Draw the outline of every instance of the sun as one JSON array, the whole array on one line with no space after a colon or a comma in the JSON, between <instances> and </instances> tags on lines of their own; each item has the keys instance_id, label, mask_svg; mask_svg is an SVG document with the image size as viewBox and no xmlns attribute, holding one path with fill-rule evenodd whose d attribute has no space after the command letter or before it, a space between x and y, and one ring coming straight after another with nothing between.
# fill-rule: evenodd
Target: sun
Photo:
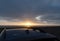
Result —
<instances>
[{"instance_id":1,"label":"sun","mask_svg":"<svg viewBox=\"0 0 60 41\"><path fill-rule=\"evenodd\" d=\"M40 24L30 21L23 21L25 22L21 22L20 25L20 26L29 27L35 26L39 26Z\"/></svg>"},{"instance_id":2,"label":"sun","mask_svg":"<svg viewBox=\"0 0 60 41\"><path fill-rule=\"evenodd\" d=\"M24 25L28 27L32 26L32 23L28 22L24 24Z\"/></svg>"},{"instance_id":3,"label":"sun","mask_svg":"<svg viewBox=\"0 0 60 41\"><path fill-rule=\"evenodd\" d=\"M33 24L32 22L22 22L21 25L26 27L30 27L34 25Z\"/></svg>"}]
</instances>

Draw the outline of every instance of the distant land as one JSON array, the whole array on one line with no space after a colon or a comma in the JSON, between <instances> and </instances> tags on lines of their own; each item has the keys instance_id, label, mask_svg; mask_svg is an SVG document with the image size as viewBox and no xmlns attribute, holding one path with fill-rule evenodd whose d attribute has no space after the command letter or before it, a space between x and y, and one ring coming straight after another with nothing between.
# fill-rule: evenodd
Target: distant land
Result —
<instances>
[{"instance_id":1,"label":"distant land","mask_svg":"<svg viewBox=\"0 0 60 41\"><path fill-rule=\"evenodd\" d=\"M26 28L26 26L17 26L11 25L12 26L8 25L5 25L7 26L3 25L1 26L0 24L0 28L12 29L17 28L17 29L20 28ZM53 28L60 27L60 26L54 26L56 25L52 26L47 26L49 25L45 26L32 26L28 28Z\"/></svg>"}]
</instances>

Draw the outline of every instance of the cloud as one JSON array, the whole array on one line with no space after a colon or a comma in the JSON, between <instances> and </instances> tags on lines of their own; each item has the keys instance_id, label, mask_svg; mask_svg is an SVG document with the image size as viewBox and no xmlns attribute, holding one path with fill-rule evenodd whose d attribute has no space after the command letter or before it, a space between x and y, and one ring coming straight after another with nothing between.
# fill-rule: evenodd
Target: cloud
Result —
<instances>
[{"instance_id":1,"label":"cloud","mask_svg":"<svg viewBox=\"0 0 60 41\"><path fill-rule=\"evenodd\" d=\"M39 15L43 17L39 17L38 15L39 19L39 21L37 18L37 21L44 23L53 24L60 24L60 14L48 14L44 15Z\"/></svg>"},{"instance_id":2,"label":"cloud","mask_svg":"<svg viewBox=\"0 0 60 41\"><path fill-rule=\"evenodd\" d=\"M25 19L25 18L29 18L35 20L34 18L39 15L42 15L42 20L45 21L52 23L50 22L59 23L60 23L59 21L60 19L60 0L0 0L0 17L2 17L0 20L3 19L9 21L13 21L11 22L16 21L21 21ZM5 18L4 19L4 17L5 17Z\"/></svg>"}]
</instances>

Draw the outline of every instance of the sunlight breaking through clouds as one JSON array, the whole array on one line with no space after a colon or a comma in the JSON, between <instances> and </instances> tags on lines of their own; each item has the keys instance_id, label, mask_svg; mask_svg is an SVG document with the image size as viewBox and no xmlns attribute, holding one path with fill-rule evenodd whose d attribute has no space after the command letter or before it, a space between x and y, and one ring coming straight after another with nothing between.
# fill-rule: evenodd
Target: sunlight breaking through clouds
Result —
<instances>
[{"instance_id":1,"label":"sunlight breaking through clouds","mask_svg":"<svg viewBox=\"0 0 60 41\"><path fill-rule=\"evenodd\" d=\"M60 24L60 0L0 0L0 21L3 24L2 22L17 22L17 23L22 21L25 21L25 19L29 19L32 20L33 22L35 22L37 21L41 23L47 24L48 23L48 24ZM37 20L35 21L35 20ZM1 21L2 21L2 22Z\"/></svg>"}]
</instances>

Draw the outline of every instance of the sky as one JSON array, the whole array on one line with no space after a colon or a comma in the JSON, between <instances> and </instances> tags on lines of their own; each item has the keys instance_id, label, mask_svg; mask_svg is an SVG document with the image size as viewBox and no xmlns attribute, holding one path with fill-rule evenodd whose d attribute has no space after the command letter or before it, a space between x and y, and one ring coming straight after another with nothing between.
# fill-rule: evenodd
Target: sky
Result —
<instances>
[{"instance_id":1,"label":"sky","mask_svg":"<svg viewBox=\"0 0 60 41\"><path fill-rule=\"evenodd\" d=\"M43 24L56 24L60 25L60 0L0 0L0 25L10 25L10 24L12 25L19 24L17 23L22 22L28 20L38 23Z\"/></svg>"}]
</instances>

